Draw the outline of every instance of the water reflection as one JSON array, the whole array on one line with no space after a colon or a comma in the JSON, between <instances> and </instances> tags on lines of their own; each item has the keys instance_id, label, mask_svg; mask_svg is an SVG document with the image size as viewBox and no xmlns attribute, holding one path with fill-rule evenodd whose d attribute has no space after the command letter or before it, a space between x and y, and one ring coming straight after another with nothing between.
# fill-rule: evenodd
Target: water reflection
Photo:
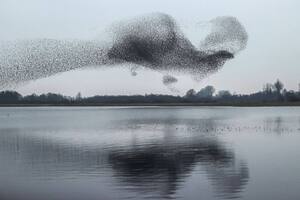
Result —
<instances>
[{"instance_id":1,"label":"water reflection","mask_svg":"<svg viewBox=\"0 0 300 200\"><path fill-rule=\"evenodd\" d=\"M275 117L269 117L264 120L264 124L263 129L264 127L265 132L274 133L278 134L276 135L280 135L280 134L287 131L288 129L288 127L283 127L283 119L279 116Z\"/></svg>"},{"instance_id":2,"label":"water reflection","mask_svg":"<svg viewBox=\"0 0 300 200\"><path fill-rule=\"evenodd\" d=\"M125 121L129 124L139 125L139 127L146 127L150 130L162 131L164 137L157 141L141 145L135 142L125 148L116 148L109 152L108 161L112 167L115 176L125 185L131 185L130 189L144 193L158 193L159 196L165 198L171 198L187 177L191 175L196 166L201 166L201 173L204 173L214 187L216 195L225 198L237 198L247 183L249 178L249 171L246 162L237 160L232 150L227 148L226 145L219 141L217 137L211 137L207 131L216 129L218 124L214 118L197 120L189 119L175 119L169 118L164 120L150 119L144 119ZM186 127L183 129L189 131L181 134L179 127ZM118 122L119 126L126 123ZM136 134L138 135L140 130L138 129ZM204 135L203 131L206 131Z\"/></svg>"},{"instance_id":3,"label":"water reflection","mask_svg":"<svg viewBox=\"0 0 300 200\"><path fill-rule=\"evenodd\" d=\"M98 178L101 184L112 184L117 188L141 195L140 197L163 198L176 198L176 192L182 187L184 182L198 169L197 173L202 173L206 175L207 180L198 180L205 182L210 182L214 189L216 196L229 199L239 197L249 178L249 172L246 162L235 157L233 150L227 147L217 137L208 135L204 130L216 130L219 125L215 119L176 119L169 117L165 119L140 119L120 120L112 123L106 131L110 131L111 137L104 139L103 130L98 130L99 134L96 140L85 142L91 136L88 130L76 134L76 130L66 134L64 129L59 129L53 134L52 130L32 129L2 129L0 137L0 158L7 162L0 164L1 171L6 173L1 177L8 176L18 178L22 177L28 179L48 181L49 180L59 180L63 182L70 179L75 180L94 178ZM68 135L79 135L84 135L85 140L74 142L68 139ZM122 143L116 141L115 132L121 132L116 135L126 138ZM103 177L107 178L102 182Z\"/></svg>"},{"instance_id":4,"label":"water reflection","mask_svg":"<svg viewBox=\"0 0 300 200\"><path fill-rule=\"evenodd\" d=\"M205 140L201 141L193 141L178 143L174 146L163 145L164 143L140 147L135 145L125 151L121 149L110 152L109 157L109 162L114 170L116 176L125 184L131 184L136 191L145 192L158 192L164 197L171 197L176 191L182 181L190 174L197 164L201 164L207 176L215 187L215 191L222 197L231 198L236 197L238 192L243 189L249 178L248 166L244 163L236 163L233 152L229 151L216 140Z\"/></svg>"},{"instance_id":5,"label":"water reflection","mask_svg":"<svg viewBox=\"0 0 300 200\"><path fill-rule=\"evenodd\" d=\"M298 175L300 161L298 148L299 134L299 109L293 108L189 108L173 108L166 108L44 108L0 108L0 199L17 200L29 199L34 200L65 200L134 199L138 200L146 198L155 199L175 198L180 199L230 199L234 198L245 199L298 199L299 195L298 185L300 180ZM251 176L252 184L248 184ZM13 198L12 194L16 196L21 198Z\"/></svg>"}]
</instances>

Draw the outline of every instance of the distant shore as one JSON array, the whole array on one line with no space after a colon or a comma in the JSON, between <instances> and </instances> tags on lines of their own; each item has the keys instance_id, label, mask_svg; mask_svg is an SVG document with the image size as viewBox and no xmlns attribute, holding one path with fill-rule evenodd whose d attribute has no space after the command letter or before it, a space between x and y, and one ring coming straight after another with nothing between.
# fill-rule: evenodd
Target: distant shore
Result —
<instances>
[{"instance_id":1,"label":"distant shore","mask_svg":"<svg viewBox=\"0 0 300 200\"><path fill-rule=\"evenodd\" d=\"M52 106L63 107L61 106L70 107L84 107L88 106L103 107L111 107L124 106L128 107L132 106L192 106L220 106L243 107L257 107L300 106L300 87L298 91L288 90L283 88L283 83L278 80L273 84L269 83L265 84L262 91L249 94L240 94L232 93L228 90L219 90L217 93L214 87L209 85L197 91L193 89L188 90L183 96L178 95L160 94L148 94L140 95L142 94L130 95L96 95L83 97L79 91L75 96L67 96L62 94L52 93L23 95L15 91L5 90L7 91L0 91L0 107L41 107Z\"/></svg>"},{"instance_id":2,"label":"distant shore","mask_svg":"<svg viewBox=\"0 0 300 200\"><path fill-rule=\"evenodd\" d=\"M79 104L81 103L61 104L9 104L0 104L0 107L113 107L126 106L130 107L141 106L166 106L170 107L181 106L204 106L202 107L209 106L220 106L241 107L270 107L291 106L300 106L300 102L267 102L263 103L85 103Z\"/></svg>"}]
</instances>

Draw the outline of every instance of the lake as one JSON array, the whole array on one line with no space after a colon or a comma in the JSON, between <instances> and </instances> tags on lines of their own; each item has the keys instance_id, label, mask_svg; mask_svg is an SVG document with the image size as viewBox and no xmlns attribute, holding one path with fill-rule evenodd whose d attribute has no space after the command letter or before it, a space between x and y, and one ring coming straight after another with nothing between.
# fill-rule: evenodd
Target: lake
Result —
<instances>
[{"instance_id":1,"label":"lake","mask_svg":"<svg viewBox=\"0 0 300 200\"><path fill-rule=\"evenodd\" d=\"M196 200L227 199L300 200L300 107L261 107L257 108L237 107L35 107L0 108L0 199L72 200L149 199L187 199Z\"/></svg>"}]
</instances>

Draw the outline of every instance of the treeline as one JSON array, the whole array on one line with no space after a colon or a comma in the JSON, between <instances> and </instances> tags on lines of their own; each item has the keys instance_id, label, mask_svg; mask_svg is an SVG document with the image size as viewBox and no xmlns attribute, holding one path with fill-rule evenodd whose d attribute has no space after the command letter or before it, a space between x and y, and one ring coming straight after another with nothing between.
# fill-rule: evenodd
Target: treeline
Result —
<instances>
[{"instance_id":1,"label":"treeline","mask_svg":"<svg viewBox=\"0 0 300 200\"><path fill-rule=\"evenodd\" d=\"M300 91L297 92L292 90L288 90L284 88L284 84L278 79L274 84L268 83L263 86L263 90L255 93L249 94L233 94L227 90L220 90L216 94L214 86L207 86L199 91L197 92L192 89L186 92L185 97L193 101L208 102L231 103L274 103L279 102L277 103L284 102L300 102Z\"/></svg>"},{"instance_id":2,"label":"treeline","mask_svg":"<svg viewBox=\"0 0 300 200\"><path fill-rule=\"evenodd\" d=\"M124 95L116 96L102 96L82 97L79 92L75 97L65 96L60 94L50 93L38 95L35 94L24 96L15 91L4 91L0 92L0 105L43 105L47 104L52 105L101 105L144 104L169 104L192 103L199 103L203 104L207 103L212 104L258 104L269 103L292 102L300 102L300 92L291 91L285 90L282 82L278 80L273 84L268 83L264 85L263 90L252 94L233 94L227 90L222 90L217 92L213 86L207 86L198 91L192 89L188 90L184 96L160 95L153 94L147 95L134 95L128 96Z\"/></svg>"}]
</instances>

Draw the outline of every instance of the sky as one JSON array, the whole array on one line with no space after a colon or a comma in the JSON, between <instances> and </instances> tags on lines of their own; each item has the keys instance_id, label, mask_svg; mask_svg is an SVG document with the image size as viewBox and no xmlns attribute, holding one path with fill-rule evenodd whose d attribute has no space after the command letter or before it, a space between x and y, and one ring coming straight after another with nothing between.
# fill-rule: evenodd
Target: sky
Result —
<instances>
[{"instance_id":1,"label":"sky","mask_svg":"<svg viewBox=\"0 0 300 200\"><path fill-rule=\"evenodd\" d=\"M0 41L43 38L62 39L77 39L92 40L96 38L101 39L109 26L116 21L155 12L167 13L177 20L182 30L190 36L191 40L201 40L205 31L204 22L220 16L234 16L243 24L248 33L249 38L247 47L232 60L228 61L219 72L213 74L199 82L195 82L191 77L184 75L177 76L178 81L175 85L179 92L173 92L162 84L162 73L148 70L137 70L137 76L131 76L129 68L119 67L108 69L99 69L95 68L86 70L81 69L67 72L23 84L13 88L22 94L56 92L73 96L80 92L85 96L98 95L138 94L161 93L166 94L181 95L191 88L198 90L207 85L212 85L218 90L228 89L233 92L242 93L251 93L262 89L263 85L267 82L273 83L278 78L282 81L287 89L297 90L300 82L300 28L299 24L300 16L300 0L294 0L171 0L58 0L0 0Z\"/></svg>"}]
</instances>

